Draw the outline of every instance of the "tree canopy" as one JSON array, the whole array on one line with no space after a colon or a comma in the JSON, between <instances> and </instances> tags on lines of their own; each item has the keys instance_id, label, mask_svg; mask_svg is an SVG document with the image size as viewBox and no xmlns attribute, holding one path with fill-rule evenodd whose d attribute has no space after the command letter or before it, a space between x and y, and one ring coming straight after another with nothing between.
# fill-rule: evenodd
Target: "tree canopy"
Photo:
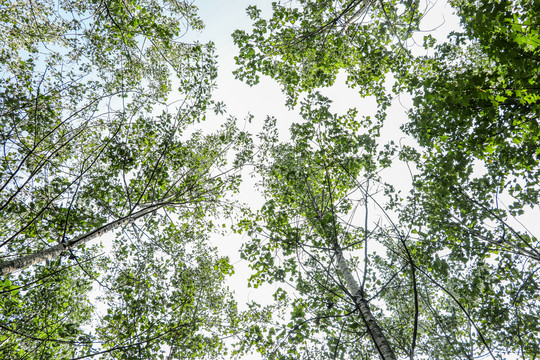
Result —
<instances>
[{"instance_id":1,"label":"tree canopy","mask_svg":"<svg viewBox=\"0 0 540 360\"><path fill-rule=\"evenodd\" d=\"M252 118L243 124L212 94L217 85L218 63L214 44L189 41L189 34L205 29L195 2L176 0L33 1L15 0L0 4L0 144L0 357L7 359L223 359L257 357L267 359L444 359L505 358L536 359L540 354L540 251L537 231L522 224L526 216L536 215L540 199L540 64L539 5L533 0L449 0L461 24L442 41L421 26L430 13L430 4L407 0L274 1L268 15L254 4L245 9L252 28L234 31L236 79L257 87L264 76L280 85L293 118L286 132L279 117ZM226 283L236 268L214 245L236 234L242 238L241 256L251 270L246 287L274 289L267 302L242 304ZM333 110L333 100L322 91L340 84L376 101L375 117L352 102L343 114ZM400 96L412 99L399 134L387 141L380 135L393 120L390 110ZM238 201L244 177L255 177L262 207ZM395 182L411 184L405 193L395 190ZM391 173L398 165L408 170L397 179ZM246 123L258 123L262 131L252 132Z\"/></svg>"}]
</instances>

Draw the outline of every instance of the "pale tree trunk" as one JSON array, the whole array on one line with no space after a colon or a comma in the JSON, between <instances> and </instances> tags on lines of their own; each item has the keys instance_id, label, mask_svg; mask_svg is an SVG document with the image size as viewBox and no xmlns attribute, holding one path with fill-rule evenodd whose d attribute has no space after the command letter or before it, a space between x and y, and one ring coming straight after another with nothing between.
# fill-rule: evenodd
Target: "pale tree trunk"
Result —
<instances>
[{"instance_id":1,"label":"pale tree trunk","mask_svg":"<svg viewBox=\"0 0 540 360\"><path fill-rule=\"evenodd\" d=\"M163 207L167 203L159 203L144 208L131 214L111 222L77 237L64 243L60 243L54 246L35 252L35 253L0 263L0 277L14 272L19 271L28 267L45 261L51 259L59 257L64 251L76 248L108 232L130 223Z\"/></svg>"},{"instance_id":2,"label":"pale tree trunk","mask_svg":"<svg viewBox=\"0 0 540 360\"><path fill-rule=\"evenodd\" d=\"M382 360L396 360L396 357L386 337L383 333L375 318L371 312L369 305L366 299L364 298L363 293L355 279L343 256L342 249L337 245L334 250L336 254L339 269L345 279L348 289L352 296L352 298L356 305L367 328L369 334L372 339L375 346L379 353Z\"/></svg>"}]
</instances>

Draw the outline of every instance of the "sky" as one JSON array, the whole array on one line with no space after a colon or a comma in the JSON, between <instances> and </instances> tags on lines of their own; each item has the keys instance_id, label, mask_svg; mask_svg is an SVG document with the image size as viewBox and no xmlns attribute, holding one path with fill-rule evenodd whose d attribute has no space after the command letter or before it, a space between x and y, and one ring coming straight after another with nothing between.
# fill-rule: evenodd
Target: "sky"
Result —
<instances>
[{"instance_id":1,"label":"sky","mask_svg":"<svg viewBox=\"0 0 540 360\"><path fill-rule=\"evenodd\" d=\"M262 10L263 17L267 18L271 16L271 1L241 0L218 1L202 0L195 3L199 8L199 13L206 27L202 33L189 35L195 40L202 42L211 41L215 42L218 59L218 87L214 94L215 99L224 102L228 113L238 118L240 127L245 126L254 134L261 129L264 119L268 116L275 116L281 133L285 139L291 122L300 120L297 109L290 110L285 105L285 97L277 83L266 77L262 77L258 85L251 87L234 78L232 71L236 68L234 57L237 53L237 49L233 42L231 35L235 29L250 30L251 23L245 12L246 6L255 4ZM227 256L235 267L235 274L229 279L228 284L235 293L240 309L246 309L244 303L254 301L263 304L268 304L277 285L267 286L257 289L247 288L247 279L251 272L246 262L240 259L239 251L242 244L246 239L232 233L225 237L217 236L212 243L218 248L219 254ZM333 101L332 111L343 115L349 108L356 107L359 112L359 116L374 115L377 109L374 99L363 99L356 91L345 86L345 76L341 74L333 87L320 90ZM456 16L452 15L449 7L442 0L435 3L424 3L425 7L432 8L429 15L424 19L421 28L426 31L437 30L434 36L443 41L450 30L456 30L459 26ZM407 111L412 101L406 96L401 96L395 99L389 111L387 124L383 130L381 140L385 142L391 139L397 142L405 137L398 127L407 120ZM239 199L257 210L264 201L257 192L257 180L245 175ZM405 163L397 164L384 176L392 182L395 187L406 193L410 187L410 175ZM204 126L215 124L216 128L221 121L217 118L210 118ZM252 124L247 124L242 120L249 114L253 115ZM423 33L419 33L415 38L418 44L422 44ZM243 359L259 359L256 354ZM415 51L426 51L418 45Z\"/></svg>"},{"instance_id":2,"label":"sky","mask_svg":"<svg viewBox=\"0 0 540 360\"><path fill-rule=\"evenodd\" d=\"M287 138L288 128L292 122L300 120L297 109L288 109L285 105L285 97L277 83L266 77L262 77L258 85L251 87L234 78L232 72L236 67L234 58L237 54L237 49L233 42L231 35L235 29L251 30L251 22L244 11L248 5L256 5L261 9L264 19L271 16L271 1L240 0L217 1L213 0L201 0L194 3L199 7L199 14L206 26L205 30L200 33L191 33L188 39L202 42L213 41L216 47L219 72L217 83L218 87L214 94L215 100L225 102L227 113L237 117L240 128L244 126L253 134L258 132L267 116L275 116L283 138ZM247 287L247 279L251 272L246 262L240 259L239 250L245 238L231 233L226 237L216 236L212 242L218 249L220 255L228 256L236 272L227 283L235 293L240 309L246 309L245 302L254 301L263 304L268 304L277 285L253 289ZM421 6L429 9L420 26L420 30L407 45L415 55L425 54L426 50L421 46L424 34L430 33L439 43L444 41L449 32L460 29L459 21L446 1L439 0L434 2L423 1ZM356 107L360 116L373 115L377 109L373 99L362 99L356 90L345 87L345 76L341 74L332 88L321 89L322 93L333 100L332 111L343 115L349 108ZM407 121L407 112L412 103L411 99L405 94L395 98L382 133L381 142L386 142L392 140L403 145L414 145L413 140L401 133L400 126ZM410 189L411 178L406 164L397 162L382 176L405 195ZM239 198L256 210L262 205L263 199L257 191L257 179L251 178L246 172ZM210 117L204 126L211 131L213 126L218 127L223 119ZM529 228L534 222L534 214L529 213L521 219ZM244 120L250 113L254 120L248 124ZM243 358L249 360L260 358L254 355Z\"/></svg>"},{"instance_id":3,"label":"sky","mask_svg":"<svg viewBox=\"0 0 540 360\"><path fill-rule=\"evenodd\" d=\"M225 102L227 114L237 117L240 128L244 127L254 135L261 129L264 119L268 116L275 116L283 138L287 137L289 126L295 121L300 120L297 109L288 109L285 105L286 99L277 83L266 77L262 77L258 85L251 87L234 78L232 72L236 67L234 59L238 52L231 35L235 29L250 30L251 22L244 10L250 5L257 5L263 10L262 15L266 18L270 17L271 1L243 0L200 0L195 2L206 28L200 33L191 31L183 41L215 42L218 59L218 71L217 88L214 93L214 100ZM251 272L246 262L240 259L240 248L247 238L231 233L226 236L216 235L212 241L221 256L228 256L235 269L235 273L228 281L228 286L233 290L240 309L246 309L245 303L253 301L267 305L278 285L267 286L257 289L247 288L247 280ZM457 18L445 1L428 2L424 0L423 7L430 9L420 25L421 31L414 36L415 43L407 43L416 55L425 54L425 50L421 46L423 36L428 32L440 42L444 41L449 32L460 28ZM321 89L322 94L333 100L332 111L343 115L349 108L356 107L360 116L373 115L377 109L373 99L363 99L356 91L345 86L345 76L341 74L332 88ZM395 97L380 139L383 143L392 140L409 145L415 145L410 138L405 136L398 127L407 121L407 112L412 102L407 95ZM257 191L257 179L249 177L249 168L244 175L239 200L245 202L253 209L258 209L264 200ZM410 174L405 164L397 162L383 176L405 195L410 188ZM217 130L224 120L209 113L209 119L202 125L207 131ZM528 227L535 222L534 214L526 214L523 221ZM242 358L246 360L260 359L256 354ZM244 120L249 114L253 116L252 122L247 124Z\"/></svg>"},{"instance_id":4,"label":"sky","mask_svg":"<svg viewBox=\"0 0 540 360\"><path fill-rule=\"evenodd\" d=\"M234 57L238 52L231 35L235 29L251 30L251 22L244 10L250 5L257 5L262 11L262 16L268 19L271 15L271 1L242 0L217 1L213 0L201 0L194 3L199 9L199 14L206 27L201 33L191 33L189 38L201 42L214 41L218 58L218 87L214 94L215 99L224 102L228 113L238 118L240 127L245 126L254 134L261 130L264 119L268 116L275 116L281 133L285 139L291 122L300 120L297 109L290 110L285 105L285 98L276 82L266 77L262 77L258 85L251 87L233 77L232 71L236 68ZM235 265L236 272L229 282L231 288L235 291L237 300L241 308L243 303L250 301L266 302L271 297L272 287L257 290L246 287L247 278L251 272L246 263L240 259L239 250L243 239L231 233L227 238L217 237L214 242L220 254L229 256L231 263ZM333 100L332 110L339 114L345 113L349 108L356 107L359 112L359 116L372 115L377 111L374 99L363 99L356 91L345 86L345 76L341 74L332 88L321 89L322 93ZM442 42L448 33L459 28L458 20L444 0L434 3L424 1L423 6L430 8L429 15L425 17L420 28L426 32L436 29L434 36ZM389 111L388 120L382 132L382 142L393 140L397 142L405 137L398 127L406 121L406 113L412 101L406 95L395 99ZM385 176L398 189L406 193L410 187L410 174L405 164L396 163ZM245 175L239 199L256 209L262 205L263 200L257 192L256 180ZM220 120L211 117L203 126L219 126ZM253 115L252 124L247 124L242 120L249 114ZM423 34L415 35L416 42L421 45ZM416 50L425 52L421 46L413 46Z\"/></svg>"},{"instance_id":5,"label":"sky","mask_svg":"<svg viewBox=\"0 0 540 360\"><path fill-rule=\"evenodd\" d=\"M269 18L271 1L243 0L199 0L194 3L199 7L199 13L207 28L200 33L191 32L185 39L189 41L196 40L202 42L212 41L215 43L219 70L218 87L214 93L215 100L224 101L228 114L238 117L239 125L254 134L261 129L264 119L269 115L277 118L281 134L286 138L290 124L300 120L297 109L288 109L285 105L285 98L278 84L269 78L263 77L257 86L251 87L234 78L232 71L236 68L234 57L237 53L237 49L232 40L231 34L237 29L250 30L251 22L244 11L248 5L258 5L263 11L263 17ZM240 259L239 250L245 238L231 233L227 237L217 236L213 239L213 243L218 249L220 255L228 256L237 273L227 282L234 292L241 309L245 309L245 302L255 301L265 305L277 286L267 286L260 289L247 288L247 278L251 272L246 262ZM359 110L359 116L373 115L377 109L373 99L360 97L356 90L347 88L342 73L332 88L320 89L322 93L333 100L333 111L341 115L353 106ZM445 2L441 0L432 3L424 1L424 6L431 9L421 24L421 30L429 33L442 42L448 33L459 28L457 18ZM397 142L401 139L410 144L412 140L405 137L399 128L407 119L407 112L412 100L406 96L395 97L380 141L385 142L391 139ZM244 178L239 200L245 202L255 209L261 206L263 199L257 191L257 179L252 179L248 174ZM407 167L402 163L397 163L383 175L405 194L410 187L410 178ZM217 130L223 119L210 117L203 125L208 130ZM535 223L534 214L526 214L524 223ZM421 47L410 44L418 55L424 51ZM419 32L414 39L421 45L423 33ZM250 113L254 120L248 124L243 121ZM258 359L257 355L243 359Z\"/></svg>"}]
</instances>

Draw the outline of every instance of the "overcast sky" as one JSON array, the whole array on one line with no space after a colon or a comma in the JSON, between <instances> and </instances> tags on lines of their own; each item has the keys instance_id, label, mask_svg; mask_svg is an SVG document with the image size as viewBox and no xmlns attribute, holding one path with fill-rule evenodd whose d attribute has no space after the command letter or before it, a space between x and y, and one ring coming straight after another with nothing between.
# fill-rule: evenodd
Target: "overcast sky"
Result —
<instances>
[{"instance_id":1,"label":"overcast sky","mask_svg":"<svg viewBox=\"0 0 540 360\"><path fill-rule=\"evenodd\" d=\"M238 53L230 35L236 29L250 30L252 24L244 11L249 4L257 4L263 11L263 16L267 18L271 15L270 10L271 1L241 0L218 1L214 0L201 0L194 3L199 7L199 13L207 28L200 34L190 33L189 38L202 42L213 41L216 45L219 69L218 88L214 95L215 99L225 103L227 112L241 120L249 113L254 116L253 123L248 125L248 129L254 133L261 129L263 121L268 115L276 117L280 129L286 137L288 126L294 121L299 121L297 110L289 110L284 106L285 99L278 85L272 80L262 76L259 86L250 87L234 79L232 72L235 68L234 57ZM235 266L236 273L230 281L230 286L236 293L240 309L244 309L243 303L254 300L263 303L270 298L274 285L260 291L247 288L247 281L250 271L246 263L240 260L239 249L243 240L238 236L232 234L226 238L216 237L214 243L218 248L221 255L227 255ZM460 29L457 18L444 0L435 3L424 2L423 6L431 9L421 24L421 29L426 33L417 33L414 38L421 46L423 36L429 33L439 41L445 41L448 32ZM344 86L344 76L331 88L320 91L333 100L333 111L339 114L345 113L348 108L357 107L360 116L372 114L376 111L373 99L362 99L355 91ZM411 102L407 95L396 98L388 114L388 119L383 132L382 142L392 139L397 143L403 138L405 144L411 144L411 139L405 137L398 128L406 121L406 113ZM406 165L397 163L384 176L386 181L392 182L394 186L406 193L410 186L410 178ZM241 193L241 199L257 209L262 203L262 199L256 192L254 180L246 177ZM410 43L408 45L418 54L426 51ZM211 120L203 126L220 123L218 119ZM534 224L533 213L528 218ZM245 359L259 359L256 355Z\"/></svg>"},{"instance_id":2,"label":"overcast sky","mask_svg":"<svg viewBox=\"0 0 540 360\"><path fill-rule=\"evenodd\" d=\"M268 115L276 117L281 132L286 136L289 125L294 121L299 121L297 110L290 110L285 107L285 99L278 85L272 80L262 76L259 86L250 87L234 79L232 72L235 68L234 57L238 53L230 35L236 29L250 30L252 24L245 12L246 6L255 4L263 10L263 17L270 17L271 1L243 0L202 0L194 2L199 8L199 13L207 28L200 34L191 33L189 37L202 42L213 41L216 45L219 69L218 88L214 95L215 99L225 103L227 112L241 120L249 113L254 116L253 123L247 128L254 133L261 129L263 121ZM214 242L222 255L227 255L235 266L236 273L229 282L230 286L236 293L240 309L245 302L254 300L261 303L269 300L275 286L270 286L261 291L247 288L247 281L250 271L246 263L240 260L239 251L243 238L231 235L226 238L217 237ZM423 36L429 33L440 42L445 40L449 32L460 29L459 22L449 5L443 0L432 2L423 0L421 7L430 9L420 25L421 31L414 36L418 46L410 42L406 45L416 54L422 54L426 51L421 47ZM320 91L334 101L332 111L341 114L345 113L349 108L356 107L360 116L373 114L376 108L373 99L362 99L355 91L345 87L343 75L332 88ZM391 139L397 142L404 138L404 144L413 144L411 138L405 137L398 128L407 120L406 112L411 104L411 99L404 95L395 99L389 112L381 141L385 142ZM395 187L406 193L410 186L410 178L406 165L397 163L383 175L385 180L393 183ZM257 209L262 203L262 199L256 192L254 180L244 176L244 183L241 193L241 199ZM519 220L534 233L538 233L537 219L538 209L529 212ZM209 124L218 124L219 120L210 120ZM255 355L243 359L259 359ZM521 224L513 222L519 229Z\"/></svg>"},{"instance_id":3,"label":"overcast sky","mask_svg":"<svg viewBox=\"0 0 540 360\"><path fill-rule=\"evenodd\" d=\"M299 121L297 110L288 110L285 106L285 98L276 82L266 77L261 77L261 82L257 86L251 87L235 79L232 71L236 68L234 58L237 54L237 49L232 40L231 35L235 29L250 30L251 22L244 11L249 4L256 4L263 12L263 16L267 18L271 15L271 1L241 0L218 1L212 0L202 0L195 3L199 8L199 13L206 26L205 30L199 34L193 33L189 36L201 42L211 41L215 43L219 64L218 89L214 92L215 99L225 102L227 112L241 120L250 113L255 117L248 129L254 132L258 131L267 115L276 117L281 131L285 137L289 126L293 121ZM221 253L229 256L236 269L236 273L230 283L237 295L237 300L240 304L252 300L263 301L269 297L271 289L262 292L246 288L246 280L250 271L245 263L241 261L238 252L242 239L231 234L227 239L217 238L215 243ZM343 75L332 88L324 89L321 92L333 100L333 111L339 114L345 113L349 108L356 107L360 116L373 115L376 110L374 99L362 99L355 90L345 87ZM437 28L437 37L443 41L449 31L457 29L458 25L457 18L450 13L450 8L442 1L438 1L422 23L422 29L428 31ZM396 99L388 115L388 121L383 133L383 142L392 139L397 142L404 136L398 128L406 119L406 111L411 101L405 96ZM410 181L407 169L404 164L396 164L389 173L384 175L398 188L407 191ZM244 177L245 183L241 192L241 199L256 208L261 205L262 200L255 191L255 182L248 177ZM415 37L422 43L423 33ZM433 7L431 3L424 3L424 6ZM208 124L213 124L212 119Z\"/></svg>"}]
</instances>

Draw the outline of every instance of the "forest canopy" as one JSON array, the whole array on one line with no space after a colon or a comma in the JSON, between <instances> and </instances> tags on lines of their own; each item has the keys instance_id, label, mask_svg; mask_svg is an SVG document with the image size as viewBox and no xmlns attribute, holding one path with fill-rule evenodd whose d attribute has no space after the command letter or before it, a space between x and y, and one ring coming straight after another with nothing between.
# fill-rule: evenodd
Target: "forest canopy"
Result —
<instances>
[{"instance_id":1,"label":"forest canopy","mask_svg":"<svg viewBox=\"0 0 540 360\"><path fill-rule=\"evenodd\" d=\"M421 23L433 13L430 2L391 0L301 0L273 2L264 12L255 2L246 9L250 27L234 30L236 79L256 88L268 80L278 85L294 120L275 117L238 119L216 95L220 52L213 42L192 41L204 28L196 2L177 0L13 0L0 3L0 144L0 358L5 359L416 359L537 359L540 355L540 247L537 228L528 227L525 219L537 216L540 203L540 4L532 0L450 0L448 6L461 22L444 40L436 40L436 29L424 30ZM242 302L229 280L238 268L219 245L235 235L242 242L238 255L251 271L240 286L270 290L267 301ZM336 112L325 88L348 87L377 105L373 115L352 102L344 112ZM411 100L403 119L395 119L391 109L401 96ZM255 181L250 197L260 197L261 206L242 202L249 178ZM390 140L382 135L390 124L400 122L402 131ZM397 178L388 176L399 166L408 170ZM396 190L395 181L408 184L406 192Z\"/></svg>"}]
</instances>

